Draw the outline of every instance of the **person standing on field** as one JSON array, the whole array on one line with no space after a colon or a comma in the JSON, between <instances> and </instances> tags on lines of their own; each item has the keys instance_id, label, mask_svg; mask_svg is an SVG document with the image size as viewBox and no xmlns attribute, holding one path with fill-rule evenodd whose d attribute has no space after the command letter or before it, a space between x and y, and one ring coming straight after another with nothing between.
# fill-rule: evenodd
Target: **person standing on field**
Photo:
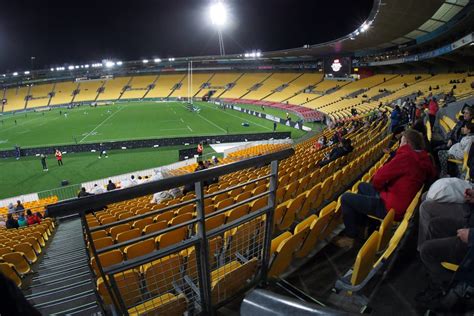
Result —
<instances>
[{"instance_id":1,"label":"person standing on field","mask_svg":"<svg viewBox=\"0 0 474 316\"><path fill-rule=\"evenodd\" d=\"M58 166L62 166L63 165L62 156L62 152L58 149L56 149L55 152L55 156L57 160Z\"/></svg>"},{"instance_id":2,"label":"person standing on field","mask_svg":"<svg viewBox=\"0 0 474 316\"><path fill-rule=\"evenodd\" d=\"M48 171L48 166L47 168L46 160L47 156L43 154L41 154L41 162L43 169L43 171Z\"/></svg>"},{"instance_id":3,"label":"person standing on field","mask_svg":"<svg viewBox=\"0 0 474 316\"><path fill-rule=\"evenodd\" d=\"M200 142L197 147L197 152L200 157L202 156L203 152L203 146Z\"/></svg>"}]
</instances>

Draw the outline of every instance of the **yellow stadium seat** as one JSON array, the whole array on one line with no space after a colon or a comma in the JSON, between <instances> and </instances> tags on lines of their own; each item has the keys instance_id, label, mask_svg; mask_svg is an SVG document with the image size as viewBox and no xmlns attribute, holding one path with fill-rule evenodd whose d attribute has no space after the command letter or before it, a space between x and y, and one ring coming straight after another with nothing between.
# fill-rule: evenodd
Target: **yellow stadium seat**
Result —
<instances>
[{"instance_id":1,"label":"yellow stadium seat","mask_svg":"<svg viewBox=\"0 0 474 316\"><path fill-rule=\"evenodd\" d=\"M248 204L244 204L227 212L226 215L227 217L225 223L229 223L243 216L248 214L249 210L249 206Z\"/></svg>"},{"instance_id":2,"label":"yellow stadium seat","mask_svg":"<svg viewBox=\"0 0 474 316\"><path fill-rule=\"evenodd\" d=\"M15 267L15 269L20 275L24 275L30 272L31 271L31 267L23 253L19 252L12 252L10 253L4 254L2 257L3 261L4 261L11 264Z\"/></svg>"},{"instance_id":3,"label":"yellow stadium seat","mask_svg":"<svg viewBox=\"0 0 474 316\"><path fill-rule=\"evenodd\" d=\"M379 230L379 241L377 247L377 252L383 251L386 247L392 235L392 228L394 221L394 211L392 208L386 215L381 224Z\"/></svg>"},{"instance_id":4,"label":"yellow stadium seat","mask_svg":"<svg viewBox=\"0 0 474 316\"><path fill-rule=\"evenodd\" d=\"M174 215L174 211L166 211L166 212L159 214L153 218L155 222L167 221L167 222L171 220L172 219Z\"/></svg>"},{"instance_id":5,"label":"yellow stadium seat","mask_svg":"<svg viewBox=\"0 0 474 316\"><path fill-rule=\"evenodd\" d=\"M6 262L0 262L0 272L15 283L17 287L21 287L22 285L22 281L20 276L17 272L14 265Z\"/></svg>"},{"instance_id":6,"label":"yellow stadium seat","mask_svg":"<svg viewBox=\"0 0 474 316\"><path fill-rule=\"evenodd\" d=\"M146 225L143 229L143 233L146 234L150 234L150 233L159 231L164 229L169 226L167 221L161 221L159 222L158 222Z\"/></svg>"},{"instance_id":7,"label":"yellow stadium seat","mask_svg":"<svg viewBox=\"0 0 474 316\"><path fill-rule=\"evenodd\" d=\"M193 219L193 214L189 213L184 213L184 214L177 216L171 219L168 224L170 225L168 226L173 226L189 221Z\"/></svg>"},{"instance_id":8,"label":"yellow stadium seat","mask_svg":"<svg viewBox=\"0 0 474 316\"><path fill-rule=\"evenodd\" d=\"M357 255L352 274L351 279L351 285L358 285L366 278L373 267L375 262L377 250L377 246L379 242L380 234L375 230L359 251Z\"/></svg>"},{"instance_id":9,"label":"yellow stadium seat","mask_svg":"<svg viewBox=\"0 0 474 316\"><path fill-rule=\"evenodd\" d=\"M117 287L126 306L130 306L137 303L141 301L140 281L140 277L138 272L134 270L128 270L121 273L114 275L114 277ZM112 304L112 301L107 290L104 282L102 278L97 279L97 290L103 299L105 304L109 305Z\"/></svg>"},{"instance_id":10,"label":"yellow stadium seat","mask_svg":"<svg viewBox=\"0 0 474 316\"><path fill-rule=\"evenodd\" d=\"M168 316L182 315L186 312L187 308L187 304L186 297L182 294L176 295L169 293L167 293L160 296L147 301L132 308L127 311L130 316L149 316L153 315Z\"/></svg>"},{"instance_id":11,"label":"yellow stadium seat","mask_svg":"<svg viewBox=\"0 0 474 316\"><path fill-rule=\"evenodd\" d=\"M284 233L272 240L271 253L271 260L269 265L268 276L271 278L275 278L281 275L288 267L291 263L295 251L300 248L309 231L308 226L294 235L288 232Z\"/></svg>"},{"instance_id":12,"label":"yellow stadium seat","mask_svg":"<svg viewBox=\"0 0 474 316\"><path fill-rule=\"evenodd\" d=\"M124 252L125 255L128 260L153 252L156 248L156 244L154 240L155 239L147 239L142 241L141 241L125 247Z\"/></svg>"},{"instance_id":13,"label":"yellow stadium seat","mask_svg":"<svg viewBox=\"0 0 474 316\"><path fill-rule=\"evenodd\" d=\"M155 240L158 246L158 249L162 249L171 245L178 243L182 241L187 237L188 229L185 227L181 227L171 231L158 236Z\"/></svg>"},{"instance_id":14,"label":"yellow stadium seat","mask_svg":"<svg viewBox=\"0 0 474 316\"><path fill-rule=\"evenodd\" d=\"M298 224L295 228L294 232L295 234L303 230L307 227L309 228L309 232L303 242L300 248L296 250L295 255L298 258L303 258L307 256L316 246L318 241L320 241L323 234L328 225L331 218L330 214L326 214L319 217L313 215Z\"/></svg>"},{"instance_id":15,"label":"yellow stadium seat","mask_svg":"<svg viewBox=\"0 0 474 316\"><path fill-rule=\"evenodd\" d=\"M130 225L128 224L119 224L121 225L114 226L110 228L109 232L111 237L115 240L116 240L118 234L125 232L130 230Z\"/></svg>"},{"instance_id":16,"label":"yellow stadium seat","mask_svg":"<svg viewBox=\"0 0 474 316\"><path fill-rule=\"evenodd\" d=\"M153 224L153 220L151 217L147 217L139 220L134 221L132 225L132 228L139 228L142 232L144 228L148 225Z\"/></svg>"},{"instance_id":17,"label":"yellow stadium seat","mask_svg":"<svg viewBox=\"0 0 474 316\"><path fill-rule=\"evenodd\" d=\"M182 278L181 274L181 270L182 264L181 259L179 255L171 255L144 265L142 268L147 289L151 295L160 295L167 292L173 290L173 282L178 282Z\"/></svg>"},{"instance_id":18,"label":"yellow stadium seat","mask_svg":"<svg viewBox=\"0 0 474 316\"><path fill-rule=\"evenodd\" d=\"M116 238L117 243L119 243L123 242L137 238L141 236L141 232L138 228L134 228L136 229L133 229L119 233Z\"/></svg>"},{"instance_id":19,"label":"yellow stadium seat","mask_svg":"<svg viewBox=\"0 0 474 316\"><path fill-rule=\"evenodd\" d=\"M98 255L102 268L105 268L119 263L123 261L123 256L122 252L118 249L114 249L114 250L109 251ZM98 276L99 272L97 264L96 257L92 257L90 261L91 263L92 270L93 270L96 276Z\"/></svg>"},{"instance_id":20,"label":"yellow stadium seat","mask_svg":"<svg viewBox=\"0 0 474 316\"><path fill-rule=\"evenodd\" d=\"M20 243L16 245L12 248L17 252L20 252L24 254L30 264L35 263L37 260L38 259L36 253L33 248L29 243Z\"/></svg>"}]
</instances>

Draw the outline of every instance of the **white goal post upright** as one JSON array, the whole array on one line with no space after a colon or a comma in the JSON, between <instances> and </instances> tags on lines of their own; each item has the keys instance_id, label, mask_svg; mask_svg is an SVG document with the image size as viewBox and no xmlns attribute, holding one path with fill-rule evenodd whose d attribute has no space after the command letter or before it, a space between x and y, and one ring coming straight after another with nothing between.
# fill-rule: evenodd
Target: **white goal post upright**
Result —
<instances>
[{"instance_id":1,"label":"white goal post upright","mask_svg":"<svg viewBox=\"0 0 474 316\"><path fill-rule=\"evenodd\" d=\"M193 80L192 75L193 77L192 68L192 62L191 60L188 64L188 103L192 105L193 105L193 91L192 86Z\"/></svg>"}]
</instances>

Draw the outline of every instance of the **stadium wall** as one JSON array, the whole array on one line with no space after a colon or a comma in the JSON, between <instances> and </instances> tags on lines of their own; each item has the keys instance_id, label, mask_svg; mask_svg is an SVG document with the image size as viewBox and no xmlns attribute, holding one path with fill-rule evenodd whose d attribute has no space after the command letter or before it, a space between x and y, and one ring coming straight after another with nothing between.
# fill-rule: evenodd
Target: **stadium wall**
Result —
<instances>
[{"instance_id":1,"label":"stadium wall","mask_svg":"<svg viewBox=\"0 0 474 316\"><path fill-rule=\"evenodd\" d=\"M271 133L241 134L225 135L203 136L172 138L167 138L135 140L130 140L111 142L102 142L103 146L102 148L106 150L134 149L141 148L150 148L168 146L176 146L190 144L197 144L200 142L207 144L237 142L255 141L273 139L282 139L291 138L291 132L275 132ZM34 156L40 154L50 155L54 153L55 148L59 148L63 153L82 152L99 151L101 143L89 143L85 144L74 144L58 146L36 147L20 149L20 156ZM0 151L0 158L16 157L16 149Z\"/></svg>"}]
</instances>

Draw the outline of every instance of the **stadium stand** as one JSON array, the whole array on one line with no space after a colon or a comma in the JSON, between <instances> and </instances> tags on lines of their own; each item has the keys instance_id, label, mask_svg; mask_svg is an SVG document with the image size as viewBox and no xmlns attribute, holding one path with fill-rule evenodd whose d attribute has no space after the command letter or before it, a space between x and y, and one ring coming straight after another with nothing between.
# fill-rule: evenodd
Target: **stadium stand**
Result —
<instances>
[{"instance_id":1,"label":"stadium stand","mask_svg":"<svg viewBox=\"0 0 474 316\"><path fill-rule=\"evenodd\" d=\"M324 79L322 74L305 73L293 80L286 83L288 86L284 87L281 91L276 91L270 95L264 98L265 101L279 102L283 102L291 99L300 93L305 89L316 85Z\"/></svg>"},{"instance_id":2,"label":"stadium stand","mask_svg":"<svg viewBox=\"0 0 474 316\"><path fill-rule=\"evenodd\" d=\"M255 100L262 100L271 95L276 91L280 90L282 91L294 80L295 80L303 74L291 73L272 73L265 81L261 82L262 86L254 86L250 92L242 97L243 98Z\"/></svg>"},{"instance_id":3,"label":"stadium stand","mask_svg":"<svg viewBox=\"0 0 474 316\"><path fill-rule=\"evenodd\" d=\"M30 87L19 87L15 88L12 88L6 89L5 98L7 101L5 105L4 112L11 111L15 111L22 110L25 108L26 104L26 96L27 96L30 89Z\"/></svg>"},{"instance_id":4,"label":"stadium stand","mask_svg":"<svg viewBox=\"0 0 474 316\"><path fill-rule=\"evenodd\" d=\"M235 73L215 73L209 81L209 87L202 88L195 96L201 98L212 93L212 97L218 98L226 91L234 85L235 81L243 74Z\"/></svg>"},{"instance_id":5,"label":"stadium stand","mask_svg":"<svg viewBox=\"0 0 474 316\"><path fill-rule=\"evenodd\" d=\"M235 85L232 89L228 90L221 95L220 98L229 98L236 99L243 98L245 94L247 94L252 87L254 87L262 82L272 75L271 73L245 73L235 81Z\"/></svg>"},{"instance_id":6,"label":"stadium stand","mask_svg":"<svg viewBox=\"0 0 474 316\"><path fill-rule=\"evenodd\" d=\"M60 105L69 104L72 102L73 98L73 91L78 89L79 84L74 82L58 82L60 83L55 83L53 88L54 96L51 100L50 105Z\"/></svg>"},{"instance_id":7,"label":"stadium stand","mask_svg":"<svg viewBox=\"0 0 474 316\"><path fill-rule=\"evenodd\" d=\"M185 78L185 74L174 74L172 75L159 75L159 76L155 83L155 88L151 90L147 95L147 97L152 98L166 98L171 95L178 84L182 83Z\"/></svg>"},{"instance_id":8,"label":"stadium stand","mask_svg":"<svg viewBox=\"0 0 474 316\"><path fill-rule=\"evenodd\" d=\"M191 89L193 97L194 96L198 94L201 89L202 86L208 82L212 78L214 74L212 73L197 73L192 75L192 84ZM188 76L186 75L181 82L182 84L180 87L174 90L170 97L183 98L187 98L188 96Z\"/></svg>"},{"instance_id":9,"label":"stadium stand","mask_svg":"<svg viewBox=\"0 0 474 316\"><path fill-rule=\"evenodd\" d=\"M128 88L123 94L120 99L122 100L127 99L142 99L146 93L149 89L151 85L155 83L157 79L157 76L136 76L132 78Z\"/></svg>"},{"instance_id":10,"label":"stadium stand","mask_svg":"<svg viewBox=\"0 0 474 316\"><path fill-rule=\"evenodd\" d=\"M117 77L117 78L105 80L105 85L104 83L103 89L104 89L102 93L99 93L99 96L97 97L97 101L114 101L120 98L124 90L125 86L129 84L132 79L131 77Z\"/></svg>"},{"instance_id":11,"label":"stadium stand","mask_svg":"<svg viewBox=\"0 0 474 316\"><path fill-rule=\"evenodd\" d=\"M104 85L104 81L100 80L96 80L94 81L85 81L79 82L79 86L78 87L79 93L75 96L74 101L75 102L95 101L99 94L98 90Z\"/></svg>"},{"instance_id":12,"label":"stadium stand","mask_svg":"<svg viewBox=\"0 0 474 316\"><path fill-rule=\"evenodd\" d=\"M51 93L53 90L54 85L52 84L38 84L40 85L32 85L28 95L32 97L27 101L27 108L31 108L45 106L49 105Z\"/></svg>"}]
</instances>

